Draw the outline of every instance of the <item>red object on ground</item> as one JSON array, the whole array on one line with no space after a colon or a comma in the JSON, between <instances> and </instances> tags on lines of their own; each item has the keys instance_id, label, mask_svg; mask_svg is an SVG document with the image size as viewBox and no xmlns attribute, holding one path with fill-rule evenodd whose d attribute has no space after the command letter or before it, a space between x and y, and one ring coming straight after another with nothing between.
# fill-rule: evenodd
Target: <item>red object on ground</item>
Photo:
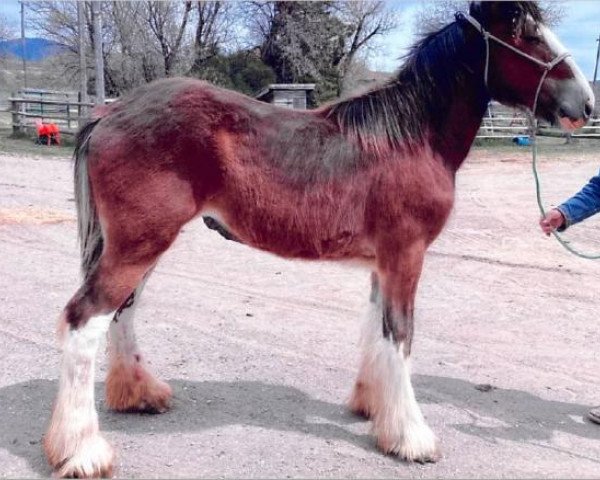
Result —
<instances>
[{"instance_id":1,"label":"red object on ground","mask_svg":"<svg viewBox=\"0 0 600 480\"><path fill-rule=\"evenodd\" d=\"M53 123L48 124L38 123L37 128L38 142L40 143L45 142L48 146L52 143L60 144L60 133L59 129L57 125Z\"/></svg>"}]
</instances>

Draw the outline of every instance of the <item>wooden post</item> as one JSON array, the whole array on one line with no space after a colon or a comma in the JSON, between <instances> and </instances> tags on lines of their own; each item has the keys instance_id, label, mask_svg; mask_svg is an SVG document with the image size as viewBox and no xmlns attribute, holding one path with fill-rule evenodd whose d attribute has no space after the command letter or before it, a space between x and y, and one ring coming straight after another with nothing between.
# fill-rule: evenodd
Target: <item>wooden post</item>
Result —
<instances>
[{"instance_id":1,"label":"wooden post","mask_svg":"<svg viewBox=\"0 0 600 480\"><path fill-rule=\"evenodd\" d=\"M19 103L15 100L11 100L11 109L12 127L13 135L16 135L20 133L20 125L19 112ZM17 95L14 91L11 95L13 99L17 97Z\"/></svg>"},{"instance_id":2,"label":"wooden post","mask_svg":"<svg viewBox=\"0 0 600 480\"><path fill-rule=\"evenodd\" d=\"M28 86L27 75L27 70L26 49L25 26L25 5L24 0L21 0L21 9L20 13L21 17L21 43L22 55L23 77L24 87L26 90Z\"/></svg>"},{"instance_id":3,"label":"wooden post","mask_svg":"<svg viewBox=\"0 0 600 480\"><path fill-rule=\"evenodd\" d=\"M598 44L597 51L595 66L593 78L593 84L596 85L597 75L598 70L598 66L600 59L600 35L597 40Z\"/></svg>"},{"instance_id":4,"label":"wooden post","mask_svg":"<svg viewBox=\"0 0 600 480\"><path fill-rule=\"evenodd\" d=\"M81 103L88 103L87 86L88 79L87 78L86 51L86 34L85 30L86 26L85 19L85 14L86 2L77 1L78 28L79 72L79 92L78 101ZM86 106L79 105L78 108L79 127L81 127L84 120L88 115Z\"/></svg>"},{"instance_id":5,"label":"wooden post","mask_svg":"<svg viewBox=\"0 0 600 480\"><path fill-rule=\"evenodd\" d=\"M71 127L71 106L69 101L67 99L67 127L70 131Z\"/></svg>"},{"instance_id":6,"label":"wooden post","mask_svg":"<svg viewBox=\"0 0 600 480\"><path fill-rule=\"evenodd\" d=\"M95 62L95 71L96 105L104 105L105 101L104 76L104 63L103 56L102 33L101 4L100 0L91 2L94 33L93 31Z\"/></svg>"},{"instance_id":7,"label":"wooden post","mask_svg":"<svg viewBox=\"0 0 600 480\"><path fill-rule=\"evenodd\" d=\"M44 121L44 105L41 101L40 104L40 112L42 124ZM40 100L44 100L44 96L43 92L40 92Z\"/></svg>"}]
</instances>

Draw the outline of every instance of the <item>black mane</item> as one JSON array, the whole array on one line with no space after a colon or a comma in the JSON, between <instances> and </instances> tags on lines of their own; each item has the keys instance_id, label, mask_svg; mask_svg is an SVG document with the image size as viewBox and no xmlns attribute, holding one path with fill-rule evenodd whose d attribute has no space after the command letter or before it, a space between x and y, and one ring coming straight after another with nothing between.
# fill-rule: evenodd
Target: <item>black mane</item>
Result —
<instances>
[{"instance_id":1,"label":"black mane","mask_svg":"<svg viewBox=\"0 0 600 480\"><path fill-rule=\"evenodd\" d=\"M466 54L466 39L463 29L455 22L438 31L428 35L415 44L405 58L405 62L393 79L380 87L362 94L330 104L325 110L327 117L335 120L341 130L348 135L354 137L365 147L379 150L383 147L396 148L402 145L422 145L427 126L434 126L444 120L440 117L446 111L456 92L466 85L467 76L473 73L473 68L468 64L473 63L473 57ZM483 56L483 42L478 48Z\"/></svg>"}]
</instances>

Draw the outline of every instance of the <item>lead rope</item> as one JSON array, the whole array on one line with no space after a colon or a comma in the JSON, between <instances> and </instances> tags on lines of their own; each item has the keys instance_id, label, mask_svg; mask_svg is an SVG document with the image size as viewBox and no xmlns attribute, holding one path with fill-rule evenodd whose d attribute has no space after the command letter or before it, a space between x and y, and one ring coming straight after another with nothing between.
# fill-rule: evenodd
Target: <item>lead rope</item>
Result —
<instances>
[{"instance_id":1,"label":"lead rope","mask_svg":"<svg viewBox=\"0 0 600 480\"><path fill-rule=\"evenodd\" d=\"M530 127L532 130L531 136L532 142L532 168L535 182L537 203L542 216L546 216L546 211L543 204L539 174L537 168L537 135L536 137L537 121L532 114L529 117ZM596 260L600 259L600 254L583 252L571 246L569 241L565 240L559 233L554 230L551 233L559 243L561 245L569 252L578 257L585 259Z\"/></svg>"},{"instance_id":2,"label":"lead rope","mask_svg":"<svg viewBox=\"0 0 600 480\"><path fill-rule=\"evenodd\" d=\"M544 70L537 87L531 111L527 116L529 122L530 136L532 143L532 168L536 191L536 198L539 209L542 216L546 216L546 210L543 203L539 173L537 169L537 130L538 124L535 114L542 85L550 71L571 54L566 52L558 56L550 62L543 62L523 52L488 32L483 27L476 19L465 13L460 12L456 14L457 21L463 19L467 21L477 29L484 39L486 50L484 73L484 85L488 88L489 56L489 40L491 39L542 67ZM558 232L552 231L551 233L561 246L574 255L581 258L593 260L600 259L600 254L591 254L583 252L571 246L569 241L565 240Z\"/></svg>"}]
</instances>

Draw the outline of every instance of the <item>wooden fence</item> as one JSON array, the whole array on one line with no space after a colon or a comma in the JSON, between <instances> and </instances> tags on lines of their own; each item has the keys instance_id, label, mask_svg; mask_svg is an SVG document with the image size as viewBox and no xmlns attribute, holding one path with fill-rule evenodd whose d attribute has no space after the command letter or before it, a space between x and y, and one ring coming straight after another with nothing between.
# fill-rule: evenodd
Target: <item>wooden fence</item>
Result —
<instances>
[{"instance_id":1,"label":"wooden fence","mask_svg":"<svg viewBox=\"0 0 600 480\"><path fill-rule=\"evenodd\" d=\"M495 102L491 102L487 110L477 135L477 138L513 138L519 136L525 136L529 135L529 123L525 114L521 112L501 105ZM600 138L600 117L590 119L587 125L569 135L574 138ZM546 124L541 122L538 134L543 135L562 136L567 137L568 134Z\"/></svg>"},{"instance_id":2,"label":"wooden fence","mask_svg":"<svg viewBox=\"0 0 600 480\"><path fill-rule=\"evenodd\" d=\"M14 133L30 133L35 132L36 122L51 123L57 124L61 132L67 134L74 134L82 123L89 118L89 109L95 105L90 102L80 102L76 92L27 89L17 92L9 99L12 118L12 128ZM491 102L482 121L477 137L482 139L491 138L511 138L529 135L529 127L527 118L523 113L503 106L495 102ZM600 117L592 118L586 126L570 135L575 138L600 138ZM556 136L567 136L567 134L542 123L538 133Z\"/></svg>"},{"instance_id":3,"label":"wooden fence","mask_svg":"<svg viewBox=\"0 0 600 480\"><path fill-rule=\"evenodd\" d=\"M58 125L61 133L74 134L78 129L82 122L88 118L88 110L95 105L89 101L84 103L79 101L77 92L72 92L32 89L27 89L16 92L8 99L10 107L9 111L12 117L12 127L13 133L28 133L35 132L36 122L49 123L54 123Z\"/></svg>"}]
</instances>

